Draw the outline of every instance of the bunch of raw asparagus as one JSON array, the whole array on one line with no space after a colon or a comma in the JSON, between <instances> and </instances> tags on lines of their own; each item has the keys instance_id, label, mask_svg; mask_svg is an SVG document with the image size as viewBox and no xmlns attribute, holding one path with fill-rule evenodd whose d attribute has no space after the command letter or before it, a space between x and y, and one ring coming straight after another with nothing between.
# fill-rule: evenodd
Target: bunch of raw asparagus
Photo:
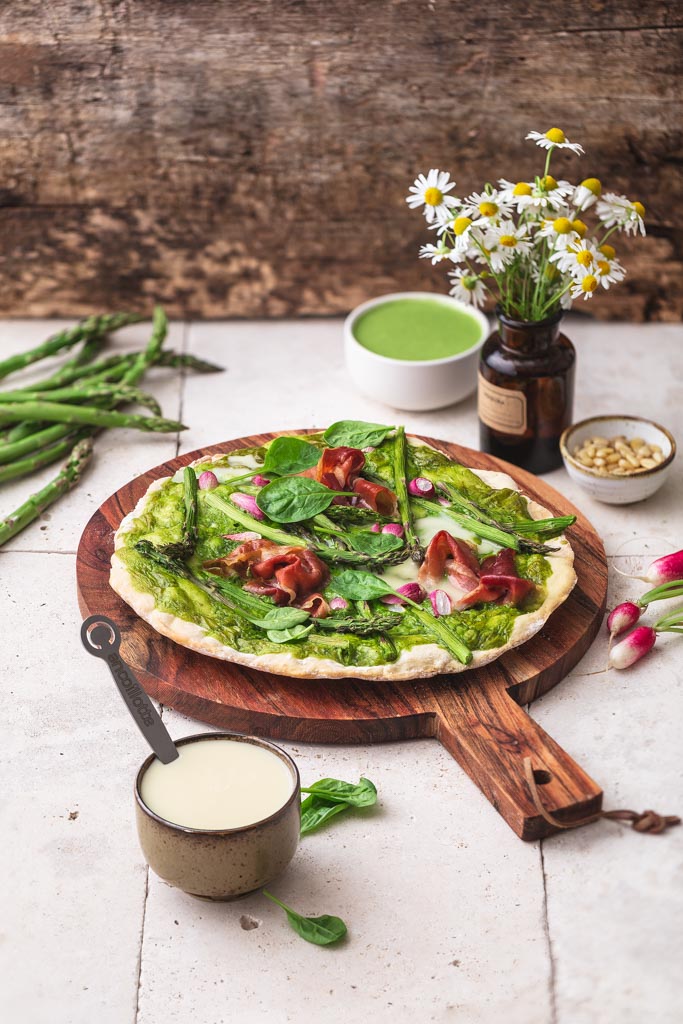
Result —
<instances>
[{"instance_id":1,"label":"bunch of raw asparagus","mask_svg":"<svg viewBox=\"0 0 683 1024\"><path fill-rule=\"evenodd\" d=\"M176 432L185 429L183 424L162 417L160 408L154 397L138 388L146 372L152 366L193 369L199 372L218 372L222 368L193 357L163 349L167 331L167 319L162 307L154 310L150 340L144 350L97 359L113 331L145 319L134 314L120 313L91 317L49 339L38 347L0 361L0 381L47 357L78 348L60 367L49 376L26 387L0 391L0 484L26 476L67 456L66 462L52 481L31 496L11 514L0 520L0 546L23 529L77 483L92 454L94 437L99 430L110 427L131 427L145 431ZM151 415L141 415L120 411L120 406L134 404L149 409Z\"/></svg>"}]
</instances>

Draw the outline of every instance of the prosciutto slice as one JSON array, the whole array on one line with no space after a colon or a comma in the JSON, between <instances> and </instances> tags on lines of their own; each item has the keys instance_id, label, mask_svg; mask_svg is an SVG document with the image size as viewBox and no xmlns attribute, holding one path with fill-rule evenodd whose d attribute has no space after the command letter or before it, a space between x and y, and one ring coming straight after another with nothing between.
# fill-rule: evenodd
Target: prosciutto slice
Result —
<instances>
[{"instance_id":1,"label":"prosciutto slice","mask_svg":"<svg viewBox=\"0 0 683 1024\"><path fill-rule=\"evenodd\" d=\"M358 449L343 446L324 450L316 466L304 471L299 475L311 478L334 490L347 491L353 490L361 502L368 508L388 518L397 516L397 498L393 491L386 487L364 479L359 475L365 465L365 454ZM349 499L340 496L334 499L334 504L349 504Z\"/></svg>"},{"instance_id":2,"label":"prosciutto slice","mask_svg":"<svg viewBox=\"0 0 683 1024\"><path fill-rule=\"evenodd\" d=\"M360 501L374 511L387 518L394 518L397 514L397 499L394 492L383 486L358 477L353 484L353 489Z\"/></svg>"},{"instance_id":3,"label":"prosciutto slice","mask_svg":"<svg viewBox=\"0 0 683 1024\"><path fill-rule=\"evenodd\" d=\"M484 602L519 605L535 586L531 581L519 578L514 563L514 550L507 548L486 559L479 565L473 545L453 537L446 531L441 531L432 538L426 552L425 558L417 577L426 590L444 589L453 600L455 607L459 610Z\"/></svg>"},{"instance_id":4,"label":"prosciutto slice","mask_svg":"<svg viewBox=\"0 0 683 1024\"><path fill-rule=\"evenodd\" d=\"M334 490L350 490L353 482L365 465L365 454L358 449L343 446L324 450L316 466L304 471L299 475L312 478Z\"/></svg>"},{"instance_id":5,"label":"prosciutto slice","mask_svg":"<svg viewBox=\"0 0 683 1024\"><path fill-rule=\"evenodd\" d=\"M251 593L271 597L278 605L299 603L316 596L323 600L319 592L329 579L328 569L315 553L304 547L279 545L269 540L251 540L243 543L226 556L204 563L204 569L226 577L237 575L247 580L244 588ZM319 611L322 606L318 602L316 609L320 618L325 616Z\"/></svg>"}]
</instances>

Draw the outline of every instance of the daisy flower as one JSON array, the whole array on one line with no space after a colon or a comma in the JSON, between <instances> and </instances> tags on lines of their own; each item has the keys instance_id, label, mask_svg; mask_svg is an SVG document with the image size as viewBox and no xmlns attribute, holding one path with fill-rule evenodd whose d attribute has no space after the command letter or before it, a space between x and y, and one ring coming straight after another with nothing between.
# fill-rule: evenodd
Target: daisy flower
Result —
<instances>
[{"instance_id":1,"label":"daisy flower","mask_svg":"<svg viewBox=\"0 0 683 1024\"><path fill-rule=\"evenodd\" d=\"M581 237L575 226L575 222L566 215L562 215L551 219L543 219L535 237L550 239L551 243L551 248L555 250L564 249L575 242Z\"/></svg>"},{"instance_id":2,"label":"daisy flower","mask_svg":"<svg viewBox=\"0 0 683 1024\"><path fill-rule=\"evenodd\" d=\"M575 188L572 200L572 205L575 206L577 213L586 210L595 203L600 196L602 191L602 185L598 178L586 178Z\"/></svg>"},{"instance_id":3,"label":"daisy flower","mask_svg":"<svg viewBox=\"0 0 683 1024\"><path fill-rule=\"evenodd\" d=\"M572 299L583 297L587 301L596 289L598 285L598 280L593 274L589 273L584 275L581 279L576 281L572 286L569 293Z\"/></svg>"},{"instance_id":4,"label":"daisy flower","mask_svg":"<svg viewBox=\"0 0 683 1024\"><path fill-rule=\"evenodd\" d=\"M463 203L461 212L469 217L494 221L503 216L507 216L512 208L512 203L503 199L501 192L492 189L490 193L486 191L472 193Z\"/></svg>"},{"instance_id":5,"label":"daisy flower","mask_svg":"<svg viewBox=\"0 0 683 1024\"><path fill-rule=\"evenodd\" d=\"M544 149L548 150L556 148L561 149L568 149L579 155L584 153L583 147L579 144L569 142L561 129L554 127L544 133L532 131L527 134L526 138L534 141L539 146Z\"/></svg>"},{"instance_id":6,"label":"daisy flower","mask_svg":"<svg viewBox=\"0 0 683 1024\"><path fill-rule=\"evenodd\" d=\"M600 285L606 289L611 285L622 281L626 272L624 267L614 257L614 249L609 246L603 246L598 252L594 272ZM610 256L601 251L603 249L611 250L612 255Z\"/></svg>"},{"instance_id":7,"label":"daisy flower","mask_svg":"<svg viewBox=\"0 0 683 1024\"><path fill-rule=\"evenodd\" d=\"M598 253L592 242L584 240L574 242L566 247L551 254L550 261L554 263L562 273L568 273L576 280L580 280L589 274L593 274L598 258Z\"/></svg>"},{"instance_id":8,"label":"daisy flower","mask_svg":"<svg viewBox=\"0 0 683 1024\"><path fill-rule=\"evenodd\" d=\"M513 221L507 219L492 227L486 234L484 243L489 255L489 262L494 272L501 272L515 257L528 255L533 250L533 242L526 233L526 229L524 225L517 227Z\"/></svg>"},{"instance_id":9,"label":"daisy flower","mask_svg":"<svg viewBox=\"0 0 683 1024\"><path fill-rule=\"evenodd\" d=\"M426 175L420 174L409 189L409 194L406 198L407 203L413 210L423 205L426 220L431 223L436 216L446 215L451 207L458 205L459 201L456 197L447 195L455 186L455 181L451 182L449 172L432 169Z\"/></svg>"},{"instance_id":10,"label":"daisy flower","mask_svg":"<svg viewBox=\"0 0 683 1024\"><path fill-rule=\"evenodd\" d=\"M459 272L450 272L449 276L453 282L453 285L449 291L449 294L464 302L472 305L477 309L484 303L486 296L486 287L482 281L478 276L462 274Z\"/></svg>"},{"instance_id":11,"label":"daisy flower","mask_svg":"<svg viewBox=\"0 0 683 1024\"><path fill-rule=\"evenodd\" d=\"M558 182L550 175L546 175L544 179L540 179L540 188L533 182L513 182L501 178L498 183L501 187L500 196L502 201L515 207L518 214L528 210L542 211L549 209L559 210L565 206L566 197L572 193L575 188L565 180Z\"/></svg>"},{"instance_id":12,"label":"daisy flower","mask_svg":"<svg viewBox=\"0 0 683 1024\"><path fill-rule=\"evenodd\" d=\"M430 244L421 245L419 252L419 257L431 260L433 266L449 256L450 250L443 240L438 245Z\"/></svg>"},{"instance_id":13,"label":"daisy flower","mask_svg":"<svg viewBox=\"0 0 683 1024\"><path fill-rule=\"evenodd\" d=\"M607 193L598 201L597 210L598 217L607 228L615 226L624 230L626 234L639 232L644 236L645 232L644 220L645 210L643 204L637 201L630 201L627 197L612 193Z\"/></svg>"}]
</instances>

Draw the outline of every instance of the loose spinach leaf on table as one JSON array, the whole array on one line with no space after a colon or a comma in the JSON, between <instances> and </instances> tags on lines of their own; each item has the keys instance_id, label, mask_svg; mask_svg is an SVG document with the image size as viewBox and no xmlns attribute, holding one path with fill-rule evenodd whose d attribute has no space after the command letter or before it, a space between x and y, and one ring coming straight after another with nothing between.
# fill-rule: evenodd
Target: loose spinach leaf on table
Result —
<instances>
[{"instance_id":1,"label":"loose spinach leaf on table","mask_svg":"<svg viewBox=\"0 0 683 1024\"><path fill-rule=\"evenodd\" d=\"M332 801L323 796L311 793L301 804L301 821L300 834L303 836L312 832L340 813L352 806L345 802Z\"/></svg>"},{"instance_id":2,"label":"loose spinach leaf on table","mask_svg":"<svg viewBox=\"0 0 683 1024\"><path fill-rule=\"evenodd\" d=\"M300 473L316 465L320 457L320 450L313 445L297 437L277 437L268 448L263 466L263 473L275 473L281 476Z\"/></svg>"},{"instance_id":3,"label":"loose spinach leaf on table","mask_svg":"<svg viewBox=\"0 0 683 1024\"><path fill-rule=\"evenodd\" d=\"M357 807L365 807L374 805L377 801L377 790L374 784L367 778L361 777L358 783L354 784L331 778L327 778L317 781L309 787L302 787L302 792L308 793L324 798L333 803L340 803Z\"/></svg>"},{"instance_id":4,"label":"loose spinach leaf on table","mask_svg":"<svg viewBox=\"0 0 683 1024\"><path fill-rule=\"evenodd\" d=\"M332 447L347 446L356 448L375 447L379 446L393 430L393 426L388 426L360 421L344 420L333 424L324 432L323 439Z\"/></svg>"},{"instance_id":5,"label":"loose spinach leaf on table","mask_svg":"<svg viewBox=\"0 0 683 1024\"><path fill-rule=\"evenodd\" d=\"M311 518L328 508L336 496L350 492L335 491L310 478L296 476L279 478L262 488L257 497L257 505L272 521L282 523L295 523Z\"/></svg>"},{"instance_id":6,"label":"loose spinach leaf on table","mask_svg":"<svg viewBox=\"0 0 683 1024\"><path fill-rule=\"evenodd\" d=\"M344 922L336 916L324 915L317 917L305 917L286 905L263 888L262 894L282 908L285 912L289 923L293 930L308 942L319 945L329 945L342 939L347 933L347 928Z\"/></svg>"}]
</instances>

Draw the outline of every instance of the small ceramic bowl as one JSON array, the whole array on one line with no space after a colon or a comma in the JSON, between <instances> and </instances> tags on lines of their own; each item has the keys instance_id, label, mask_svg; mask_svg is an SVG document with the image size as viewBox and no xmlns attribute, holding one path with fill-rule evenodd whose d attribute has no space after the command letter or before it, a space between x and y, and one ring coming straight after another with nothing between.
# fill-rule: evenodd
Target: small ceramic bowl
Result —
<instances>
[{"instance_id":1,"label":"small ceramic bowl","mask_svg":"<svg viewBox=\"0 0 683 1024\"><path fill-rule=\"evenodd\" d=\"M155 759L154 753L147 758L138 772L135 784L136 819L140 844L147 863L159 877L189 894L209 900L222 901L232 900L264 887L285 870L297 849L300 831L300 780L297 766L284 750L262 739L242 735L210 732L189 736L176 741L176 746L207 739L223 742L246 742L261 746L280 757L292 774L292 791L285 804L267 818L246 826L221 830L207 830L184 827L159 817L144 802L141 795L141 784L144 774Z\"/></svg>"},{"instance_id":2,"label":"small ceramic bowl","mask_svg":"<svg viewBox=\"0 0 683 1024\"><path fill-rule=\"evenodd\" d=\"M348 371L359 391L369 397L398 409L414 411L422 411L440 408L459 402L470 395L476 388L480 350L489 333L489 321L480 311L452 297L428 292L402 292L388 294L361 304L348 315L344 324L345 359ZM403 299L419 299L439 302L466 313L478 324L480 333L477 341L464 352L444 358L429 360L409 360L392 358L370 351L357 341L354 332L354 324L367 311L379 305ZM419 350L419 338L415 345Z\"/></svg>"},{"instance_id":3,"label":"small ceramic bowl","mask_svg":"<svg viewBox=\"0 0 683 1024\"><path fill-rule=\"evenodd\" d=\"M667 429L650 420L629 416L597 416L580 421L565 430L560 439L560 449L568 473L591 497L608 504L629 504L644 500L653 494L662 486L670 472L676 452L675 440ZM659 445L664 456L663 461L654 468L642 470L633 474L621 476L608 476L600 474L596 469L582 465L573 455L574 450L590 437L597 436L608 438L622 435L628 440L638 437L643 439L646 443Z\"/></svg>"}]
</instances>

